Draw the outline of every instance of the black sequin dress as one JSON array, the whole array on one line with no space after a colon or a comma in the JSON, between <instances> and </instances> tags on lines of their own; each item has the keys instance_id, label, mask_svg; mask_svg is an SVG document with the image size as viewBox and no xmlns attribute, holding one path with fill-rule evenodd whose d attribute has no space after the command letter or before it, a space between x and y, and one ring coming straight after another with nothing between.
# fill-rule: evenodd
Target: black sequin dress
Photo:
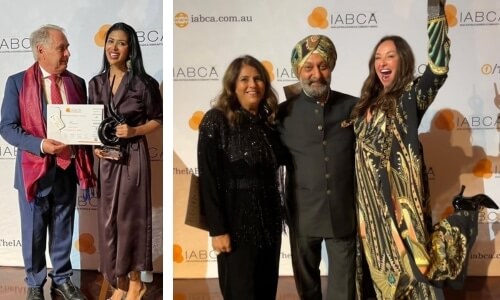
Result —
<instances>
[{"instance_id":1,"label":"black sequin dress","mask_svg":"<svg viewBox=\"0 0 500 300\"><path fill-rule=\"evenodd\" d=\"M211 109L205 115L200 126L198 146L198 163L200 179L200 194L202 206L208 220L210 236L215 236L230 233L232 247L235 248L240 243L250 244L259 247L269 246L280 242L282 230L282 214L280 193L278 189L277 172L280 146L279 137L273 128L269 127L262 119L242 109L237 112L241 116L239 124L232 128L221 110Z\"/></svg>"}]
</instances>

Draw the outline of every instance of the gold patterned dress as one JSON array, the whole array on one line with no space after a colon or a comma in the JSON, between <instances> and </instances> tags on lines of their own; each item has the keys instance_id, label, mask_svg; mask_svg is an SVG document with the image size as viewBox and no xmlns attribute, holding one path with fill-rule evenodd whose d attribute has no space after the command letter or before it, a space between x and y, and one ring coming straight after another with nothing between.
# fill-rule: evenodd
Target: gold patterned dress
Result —
<instances>
[{"instance_id":1,"label":"gold patterned dress","mask_svg":"<svg viewBox=\"0 0 500 300\"><path fill-rule=\"evenodd\" d=\"M429 18L428 24L429 46L429 63L424 73L406 87L404 94L397 100L395 115L390 117L381 111L373 111L370 120L360 116L353 124L356 135L356 152L355 156L357 187L357 208L360 238L378 299L444 299L441 286L459 281L463 282L467 261L467 254L477 234L477 212L460 211L441 221L432 228L426 225L424 216L429 213L426 199L422 148L418 139L418 127L424 113L432 102L447 76L449 56L449 41L447 35L447 24L443 14Z\"/></svg>"}]
</instances>

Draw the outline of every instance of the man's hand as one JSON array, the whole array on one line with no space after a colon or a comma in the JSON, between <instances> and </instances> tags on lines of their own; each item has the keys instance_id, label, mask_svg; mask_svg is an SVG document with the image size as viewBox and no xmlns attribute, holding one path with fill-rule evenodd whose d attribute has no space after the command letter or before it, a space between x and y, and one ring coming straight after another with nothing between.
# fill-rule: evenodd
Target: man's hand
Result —
<instances>
[{"instance_id":1,"label":"man's hand","mask_svg":"<svg viewBox=\"0 0 500 300\"><path fill-rule=\"evenodd\" d=\"M42 148L44 153L54 155L58 154L63 151L66 147L70 147L68 145L52 139L44 139L42 143Z\"/></svg>"}]
</instances>

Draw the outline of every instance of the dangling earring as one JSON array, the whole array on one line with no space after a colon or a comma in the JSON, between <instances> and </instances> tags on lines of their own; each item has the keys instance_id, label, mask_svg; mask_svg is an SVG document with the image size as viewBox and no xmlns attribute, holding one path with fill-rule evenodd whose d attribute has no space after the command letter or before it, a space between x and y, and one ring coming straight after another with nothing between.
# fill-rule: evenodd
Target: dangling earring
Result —
<instances>
[{"instance_id":1,"label":"dangling earring","mask_svg":"<svg viewBox=\"0 0 500 300\"><path fill-rule=\"evenodd\" d=\"M132 69L132 63L130 57L126 62L127 70L130 72Z\"/></svg>"}]
</instances>

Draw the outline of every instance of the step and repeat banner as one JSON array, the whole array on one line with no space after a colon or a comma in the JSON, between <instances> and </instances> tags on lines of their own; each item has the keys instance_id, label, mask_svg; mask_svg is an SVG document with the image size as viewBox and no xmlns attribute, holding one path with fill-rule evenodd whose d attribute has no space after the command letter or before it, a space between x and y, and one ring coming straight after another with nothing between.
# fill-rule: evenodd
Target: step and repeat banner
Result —
<instances>
[{"instance_id":1,"label":"step and repeat banner","mask_svg":"<svg viewBox=\"0 0 500 300\"><path fill-rule=\"evenodd\" d=\"M362 83L368 73L368 62L372 49L382 36L392 34L401 35L409 42L415 54L417 74L423 72L427 62L426 1L416 0L369 1L332 0L301 1L186 0L173 2L172 20L173 24L173 216L173 278L192 278L217 277L216 257L206 232L184 224L191 174L197 174L196 148L199 122L221 89L224 71L233 59L244 54L249 54L259 59L266 67L282 102L285 98L282 87L297 82L290 64L291 51L296 42L311 34L329 35L337 47L338 59L332 78L333 89L359 96ZM420 137L425 149L425 159L430 182L434 222L452 212L451 200L459 191L462 184L466 186L465 195L487 193L500 205L500 144L499 140L500 88L500 2L488 0L457 0L448 2L446 7L452 55L448 79L424 118L420 128ZM469 274L499 276L500 272L500 211L485 210L481 212L479 236L470 256ZM280 275L292 275L288 236L284 234L281 254ZM326 274L326 259L321 264L321 273Z\"/></svg>"},{"instance_id":2,"label":"step and repeat banner","mask_svg":"<svg viewBox=\"0 0 500 300\"><path fill-rule=\"evenodd\" d=\"M29 41L30 33L44 24L54 24L64 28L70 45L69 50L71 54L68 69L85 79L88 85L89 80L98 73L102 65L104 40L106 31L113 23L124 22L132 26L137 32L141 47L146 71L156 79L159 83L163 83L163 0L136 0L132 1L112 0L103 1L97 0L81 1L48 0L41 2L25 0L3 2L0 23L0 102L3 98L5 85L8 76L26 69L34 63ZM18 150L0 138L0 187L1 199L0 222L0 266L23 266L21 246L21 227L17 191L13 188L15 159ZM72 264L75 269L97 269L99 258L97 231L97 212L98 198L92 198L87 202L80 195L77 200L77 209L72 256ZM163 190L163 147L162 130L151 134L148 138L152 162L153 230L153 248L154 272L163 272Z\"/></svg>"}]
</instances>

